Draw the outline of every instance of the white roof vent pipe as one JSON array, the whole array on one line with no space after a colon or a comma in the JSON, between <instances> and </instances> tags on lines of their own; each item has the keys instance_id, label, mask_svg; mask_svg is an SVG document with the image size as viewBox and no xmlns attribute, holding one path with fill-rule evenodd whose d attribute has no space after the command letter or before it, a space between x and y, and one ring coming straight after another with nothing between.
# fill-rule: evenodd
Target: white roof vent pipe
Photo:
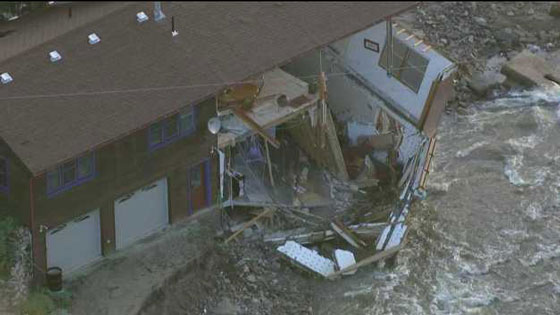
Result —
<instances>
[{"instance_id":1,"label":"white roof vent pipe","mask_svg":"<svg viewBox=\"0 0 560 315\"><path fill-rule=\"evenodd\" d=\"M141 11L136 14L136 18L138 23L142 23L148 21L149 19L149 18L145 12Z\"/></svg>"},{"instance_id":2,"label":"white roof vent pipe","mask_svg":"<svg viewBox=\"0 0 560 315\"><path fill-rule=\"evenodd\" d=\"M100 39L97 34L93 33L89 35L88 36L88 40L89 44L94 45L100 42Z\"/></svg>"},{"instance_id":3,"label":"white roof vent pipe","mask_svg":"<svg viewBox=\"0 0 560 315\"><path fill-rule=\"evenodd\" d=\"M50 61L54 63L62 59L62 57L58 51L54 50L49 53Z\"/></svg>"},{"instance_id":4,"label":"white roof vent pipe","mask_svg":"<svg viewBox=\"0 0 560 315\"><path fill-rule=\"evenodd\" d=\"M10 75L9 73L5 72L0 75L0 82L3 84L7 84L14 80L13 79Z\"/></svg>"},{"instance_id":5,"label":"white roof vent pipe","mask_svg":"<svg viewBox=\"0 0 560 315\"><path fill-rule=\"evenodd\" d=\"M157 22L163 20L165 17L165 15L162 10L161 6L161 2L154 2L154 20Z\"/></svg>"}]
</instances>

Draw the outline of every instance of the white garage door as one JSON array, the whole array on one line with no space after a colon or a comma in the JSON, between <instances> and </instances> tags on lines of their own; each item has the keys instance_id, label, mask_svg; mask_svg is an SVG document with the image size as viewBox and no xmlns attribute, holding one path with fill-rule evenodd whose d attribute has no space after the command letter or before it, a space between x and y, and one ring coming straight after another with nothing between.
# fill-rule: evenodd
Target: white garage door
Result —
<instances>
[{"instance_id":1,"label":"white garage door","mask_svg":"<svg viewBox=\"0 0 560 315\"><path fill-rule=\"evenodd\" d=\"M168 209L167 186L166 178L165 178L115 200L115 220L116 248L120 249L143 237L155 232L168 225Z\"/></svg>"},{"instance_id":2,"label":"white garage door","mask_svg":"<svg viewBox=\"0 0 560 315\"><path fill-rule=\"evenodd\" d=\"M61 225L48 231L46 236L47 258L47 263L48 267L60 267L63 271L66 274L90 263L101 257L100 224L99 210L98 209L85 215Z\"/></svg>"}]
</instances>

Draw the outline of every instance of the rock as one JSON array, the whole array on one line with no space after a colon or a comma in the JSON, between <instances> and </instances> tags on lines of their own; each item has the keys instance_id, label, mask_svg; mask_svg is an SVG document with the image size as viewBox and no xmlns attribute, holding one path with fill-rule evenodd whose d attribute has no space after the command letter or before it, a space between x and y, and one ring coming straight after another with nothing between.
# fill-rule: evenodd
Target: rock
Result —
<instances>
[{"instance_id":1,"label":"rock","mask_svg":"<svg viewBox=\"0 0 560 315\"><path fill-rule=\"evenodd\" d=\"M249 281L249 282L254 283L258 280L256 278L255 275L251 274L250 274L245 278Z\"/></svg>"},{"instance_id":2,"label":"rock","mask_svg":"<svg viewBox=\"0 0 560 315\"><path fill-rule=\"evenodd\" d=\"M544 77L547 75L552 75L556 77L560 77L560 70L544 59L535 55L527 50L525 50L517 55L510 61L505 64L501 72L506 75L509 80L513 81L525 86L532 87L539 86L548 87L556 85Z\"/></svg>"},{"instance_id":3,"label":"rock","mask_svg":"<svg viewBox=\"0 0 560 315\"><path fill-rule=\"evenodd\" d=\"M238 306L237 307L234 303L233 304L229 298L225 298L212 310L212 314L221 315L227 315L236 314L240 312L241 311Z\"/></svg>"},{"instance_id":4,"label":"rock","mask_svg":"<svg viewBox=\"0 0 560 315\"><path fill-rule=\"evenodd\" d=\"M519 36L515 33L509 28L504 28L506 29L501 29L495 32L494 36L499 43L503 45L507 48L511 47L517 44L519 40Z\"/></svg>"},{"instance_id":5,"label":"rock","mask_svg":"<svg viewBox=\"0 0 560 315\"><path fill-rule=\"evenodd\" d=\"M509 11L505 14L507 14L507 16L514 16L514 12L513 11Z\"/></svg>"},{"instance_id":6,"label":"rock","mask_svg":"<svg viewBox=\"0 0 560 315\"><path fill-rule=\"evenodd\" d=\"M469 81L468 86L478 95L482 97L487 95L489 91L497 87L505 82L506 78L503 74L496 72L490 71L482 73L479 72L475 73Z\"/></svg>"},{"instance_id":7,"label":"rock","mask_svg":"<svg viewBox=\"0 0 560 315\"><path fill-rule=\"evenodd\" d=\"M533 15L535 13L534 8L533 10L532 8L528 10L527 14L529 15Z\"/></svg>"},{"instance_id":8,"label":"rock","mask_svg":"<svg viewBox=\"0 0 560 315\"><path fill-rule=\"evenodd\" d=\"M486 26L488 25L487 20L482 17L475 17L474 19L476 23L482 26Z\"/></svg>"}]
</instances>

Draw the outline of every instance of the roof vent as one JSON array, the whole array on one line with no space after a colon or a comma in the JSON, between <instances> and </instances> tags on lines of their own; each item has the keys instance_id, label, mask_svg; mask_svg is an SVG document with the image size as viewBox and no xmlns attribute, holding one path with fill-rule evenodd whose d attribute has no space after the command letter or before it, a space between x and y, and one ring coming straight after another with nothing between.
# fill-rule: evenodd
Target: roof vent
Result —
<instances>
[{"instance_id":1,"label":"roof vent","mask_svg":"<svg viewBox=\"0 0 560 315\"><path fill-rule=\"evenodd\" d=\"M138 23L142 23L146 21L148 21L149 18L148 17L145 12L141 11L136 14L136 18L138 22Z\"/></svg>"},{"instance_id":2,"label":"roof vent","mask_svg":"<svg viewBox=\"0 0 560 315\"><path fill-rule=\"evenodd\" d=\"M163 12L161 8L161 2L154 2L154 19L156 22L161 20L165 18L165 14Z\"/></svg>"},{"instance_id":3,"label":"roof vent","mask_svg":"<svg viewBox=\"0 0 560 315\"><path fill-rule=\"evenodd\" d=\"M177 30L175 28L174 16L172 16L172 37L174 37L178 35L179 34Z\"/></svg>"},{"instance_id":4,"label":"roof vent","mask_svg":"<svg viewBox=\"0 0 560 315\"><path fill-rule=\"evenodd\" d=\"M62 59L62 58L58 51L54 50L49 53L50 61L54 63Z\"/></svg>"},{"instance_id":5,"label":"roof vent","mask_svg":"<svg viewBox=\"0 0 560 315\"><path fill-rule=\"evenodd\" d=\"M0 81L2 84L6 84L12 81L13 81L13 79L10 75L10 74L6 72L7 73L2 73L0 76Z\"/></svg>"},{"instance_id":6,"label":"roof vent","mask_svg":"<svg viewBox=\"0 0 560 315\"><path fill-rule=\"evenodd\" d=\"M97 34L93 33L89 35L88 34L88 38L89 44L93 45L98 43L99 41L100 43L100 39Z\"/></svg>"}]
</instances>

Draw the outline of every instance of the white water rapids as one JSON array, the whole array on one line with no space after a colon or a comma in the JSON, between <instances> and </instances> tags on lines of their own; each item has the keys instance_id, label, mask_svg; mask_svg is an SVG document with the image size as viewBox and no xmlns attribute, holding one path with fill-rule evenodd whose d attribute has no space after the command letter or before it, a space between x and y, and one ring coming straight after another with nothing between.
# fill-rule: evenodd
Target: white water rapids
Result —
<instances>
[{"instance_id":1,"label":"white water rapids","mask_svg":"<svg viewBox=\"0 0 560 315\"><path fill-rule=\"evenodd\" d=\"M360 270L355 276L342 279L339 283L329 285L317 314L554 314L560 313L560 91L515 92L472 106L470 116L446 116L439 129L438 141L431 174L428 180L428 199L413 206L408 246L398 255L395 265L373 266Z\"/></svg>"}]
</instances>

